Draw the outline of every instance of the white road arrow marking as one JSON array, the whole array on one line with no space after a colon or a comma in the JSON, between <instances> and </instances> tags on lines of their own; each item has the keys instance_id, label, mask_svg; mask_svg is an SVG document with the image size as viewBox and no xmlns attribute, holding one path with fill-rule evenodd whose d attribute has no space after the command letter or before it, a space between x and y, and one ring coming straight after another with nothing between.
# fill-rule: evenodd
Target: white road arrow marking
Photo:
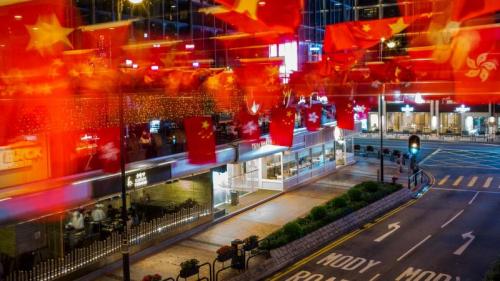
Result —
<instances>
[{"instance_id":1,"label":"white road arrow marking","mask_svg":"<svg viewBox=\"0 0 500 281\"><path fill-rule=\"evenodd\" d=\"M396 222L391 224L390 225L389 223L388 228L390 231L386 233L374 240L374 242L380 242L382 241L396 231L400 228L400 222Z\"/></svg>"},{"instance_id":2,"label":"white road arrow marking","mask_svg":"<svg viewBox=\"0 0 500 281\"><path fill-rule=\"evenodd\" d=\"M474 234L473 236L473 231L472 231L462 234L462 238L465 239L470 239L454 252L455 255L462 255L462 254L473 241L475 238Z\"/></svg>"}]
</instances>

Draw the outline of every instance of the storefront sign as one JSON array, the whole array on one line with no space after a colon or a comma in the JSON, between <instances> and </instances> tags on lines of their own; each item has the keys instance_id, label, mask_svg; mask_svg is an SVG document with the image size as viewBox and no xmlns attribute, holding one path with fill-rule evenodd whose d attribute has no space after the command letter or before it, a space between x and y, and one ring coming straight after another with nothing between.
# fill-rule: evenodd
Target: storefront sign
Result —
<instances>
[{"instance_id":1,"label":"storefront sign","mask_svg":"<svg viewBox=\"0 0 500 281\"><path fill-rule=\"evenodd\" d=\"M136 188L143 187L148 185L148 179L147 175L145 171L141 172L140 172L133 175L128 175L127 178L127 187L130 188Z\"/></svg>"},{"instance_id":2,"label":"storefront sign","mask_svg":"<svg viewBox=\"0 0 500 281\"><path fill-rule=\"evenodd\" d=\"M410 107L407 103L404 108L403 106L401 109L401 111L406 113L410 113L414 111L414 107Z\"/></svg>"},{"instance_id":3,"label":"storefront sign","mask_svg":"<svg viewBox=\"0 0 500 281\"><path fill-rule=\"evenodd\" d=\"M39 146L30 144L28 145L14 145L10 146L0 147L0 171L4 171L9 170L21 168L30 167L32 166L34 161L42 158L42 148Z\"/></svg>"},{"instance_id":4,"label":"storefront sign","mask_svg":"<svg viewBox=\"0 0 500 281\"><path fill-rule=\"evenodd\" d=\"M470 107L466 107L462 104L461 106L456 108L455 111L459 113L463 113L468 112L470 111Z\"/></svg>"},{"instance_id":5,"label":"storefront sign","mask_svg":"<svg viewBox=\"0 0 500 281\"><path fill-rule=\"evenodd\" d=\"M251 146L252 150L256 150L261 148L262 147L266 145L268 145L272 144L272 143L271 139L265 138L267 139L264 139L258 142L254 143L253 142Z\"/></svg>"}]
</instances>

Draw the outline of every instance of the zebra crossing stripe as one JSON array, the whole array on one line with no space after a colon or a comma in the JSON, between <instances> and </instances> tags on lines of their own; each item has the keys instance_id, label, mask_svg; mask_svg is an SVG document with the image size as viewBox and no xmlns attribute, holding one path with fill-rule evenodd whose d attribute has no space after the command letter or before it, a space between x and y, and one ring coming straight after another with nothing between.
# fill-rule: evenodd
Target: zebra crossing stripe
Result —
<instances>
[{"instance_id":1,"label":"zebra crossing stripe","mask_svg":"<svg viewBox=\"0 0 500 281\"><path fill-rule=\"evenodd\" d=\"M483 188L489 188L493 179L493 177L488 177L484 184L483 183Z\"/></svg>"},{"instance_id":2,"label":"zebra crossing stripe","mask_svg":"<svg viewBox=\"0 0 500 281\"><path fill-rule=\"evenodd\" d=\"M439 181L438 185L440 185L440 186L446 183L446 182L449 178L451 176L447 175L445 177Z\"/></svg>"},{"instance_id":3,"label":"zebra crossing stripe","mask_svg":"<svg viewBox=\"0 0 500 281\"><path fill-rule=\"evenodd\" d=\"M458 186L462 180L463 178L463 176L460 176L454 181L453 186Z\"/></svg>"},{"instance_id":4,"label":"zebra crossing stripe","mask_svg":"<svg viewBox=\"0 0 500 281\"><path fill-rule=\"evenodd\" d=\"M478 178L477 176L473 176L471 180L470 181L467 186L469 187L473 187L475 184Z\"/></svg>"}]
</instances>

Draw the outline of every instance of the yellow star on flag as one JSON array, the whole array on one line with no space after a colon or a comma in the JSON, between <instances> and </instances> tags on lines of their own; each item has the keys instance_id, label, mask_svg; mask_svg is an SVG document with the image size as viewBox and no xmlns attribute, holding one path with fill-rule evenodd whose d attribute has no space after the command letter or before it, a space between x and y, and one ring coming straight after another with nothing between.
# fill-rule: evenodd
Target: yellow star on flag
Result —
<instances>
[{"instance_id":1,"label":"yellow star on flag","mask_svg":"<svg viewBox=\"0 0 500 281\"><path fill-rule=\"evenodd\" d=\"M286 112L287 117L291 117L293 113L291 111L287 111L287 114Z\"/></svg>"},{"instance_id":2,"label":"yellow star on flag","mask_svg":"<svg viewBox=\"0 0 500 281\"><path fill-rule=\"evenodd\" d=\"M396 34L400 32L409 26L409 24L406 24L401 16L394 24L389 24L389 26L391 29L393 34Z\"/></svg>"},{"instance_id":3,"label":"yellow star on flag","mask_svg":"<svg viewBox=\"0 0 500 281\"><path fill-rule=\"evenodd\" d=\"M201 123L203 129L208 129L209 127L209 122L207 121L203 121L202 124Z\"/></svg>"},{"instance_id":4,"label":"yellow star on flag","mask_svg":"<svg viewBox=\"0 0 500 281\"><path fill-rule=\"evenodd\" d=\"M49 54L53 53L53 46L57 43L61 43L71 48L73 47L67 36L73 31L73 28L68 28L62 27L57 17L53 14L49 16L39 16L36 23L33 25L25 25L28 31L30 36L30 40L26 49L27 50L34 50L38 51L42 55Z\"/></svg>"},{"instance_id":5,"label":"yellow star on flag","mask_svg":"<svg viewBox=\"0 0 500 281\"><path fill-rule=\"evenodd\" d=\"M245 14L252 19L257 20L257 9L259 0L237 0L236 4L233 9L236 12L240 13Z\"/></svg>"},{"instance_id":6,"label":"yellow star on flag","mask_svg":"<svg viewBox=\"0 0 500 281\"><path fill-rule=\"evenodd\" d=\"M365 32L369 32L371 30L371 26L368 24L363 24L362 26L362 30Z\"/></svg>"}]
</instances>

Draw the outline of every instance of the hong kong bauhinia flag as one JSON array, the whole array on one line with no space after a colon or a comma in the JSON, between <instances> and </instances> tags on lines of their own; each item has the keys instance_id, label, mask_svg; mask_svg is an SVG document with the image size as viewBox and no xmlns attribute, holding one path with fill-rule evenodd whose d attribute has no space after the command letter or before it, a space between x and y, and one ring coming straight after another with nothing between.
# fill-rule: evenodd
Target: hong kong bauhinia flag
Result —
<instances>
[{"instance_id":1,"label":"hong kong bauhinia flag","mask_svg":"<svg viewBox=\"0 0 500 281\"><path fill-rule=\"evenodd\" d=\"M101 129L98 134L98 157L100 161L101 165L103 171L107 173L114 173L120 171L120 133L120 129L116 127L110 128Z\"/></svg>"},{"instance_id":2,"label":"hong kong bauhinia flag","mask_svg":"<svg viewBox=\"0 0 500 281\"><path fill-rule=\"evenodd\" d=\"M261 135L260 128L258 122L258 115L252 115L245 111L240 112L240 113L238 117L239 129L241 139L246 140L252 141L255 140L259 140Z\"/></svg>"},{"instance_id":3,"label":"hong kong bauhinia flag","mask_svg":"<svg viewBox=\"0 0 500 281\"><path fill-rule=\"evenodd\" d=\"M194 116L196 117L190 117L184 120L184 125L187 142L188 159L191 164L207 164L216 162L215 144L216 145L212 121L210 117Z\"/></svg>"},{"instance_id":4,"label":"hong kong bauhinia flag","mask_svg":"<svg viewBox=\"0 0 500 281\"><path fill-rule=\"evenodd\" d=\"M270 134L272 142L275 145L286 146L290 147L293 143L293 136L296 110L293 108L276 108L272 111L271 115Z\"/></svg>"},{"instance_id":5,"label":"hong kong bauhinia flag","mask_svg":"<svg viewBox=\"0 0 500 281\"><path fill-rule=\"evenodd\" d=\"M305 115L304 113L305 123L306 127L308 131L316 131L320 129L321 127L322 106L321 104L320 104L315 104L305 109Z\"/></svg>"}]
</instances>

